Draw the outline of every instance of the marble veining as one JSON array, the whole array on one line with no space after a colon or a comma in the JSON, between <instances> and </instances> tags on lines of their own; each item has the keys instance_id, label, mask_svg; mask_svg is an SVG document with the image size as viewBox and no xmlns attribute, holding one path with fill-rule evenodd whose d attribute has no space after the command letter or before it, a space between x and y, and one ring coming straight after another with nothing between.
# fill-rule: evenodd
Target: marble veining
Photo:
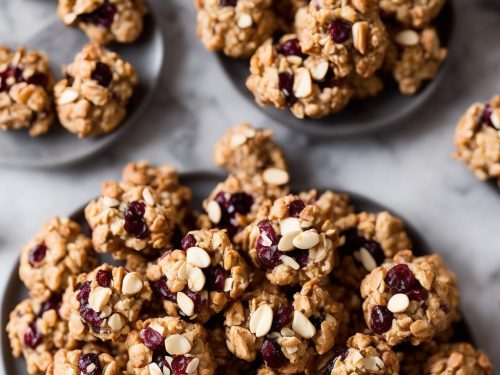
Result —
<instances>
[{"instance_id":1,"label":"marble veining","mask_svg":"<svg viewBox=\"0 0 500 375\"><path fill-rule=\"evenodd\" d=\"M243 120L274 129L278 140L285 148L294 176L308 182L310 186L328 186L360 193L381 202L407 218L458 275L462 294L462 308L473 329L478 345L486 350L500 369L500 310L498 306L500 291L500 191L491 184L478 182L465 167L452 159L454 125L460 115L471 102L486 99L500 90L498 71L500 60L500 6L498 0L456 0L459 47L443 83L420 111L392 128L374 135L318 142L290 132L267 117L241 95L226 78L215 56L203 50L195 35L195 13L190 0L153 0L153 4L159 16L167 40L167 60L158 91L141 121L109 150L81 164L56 170L22 170L0 167L0 290L4 290L7 276L15 262L22 244L34 234L44 221L55 215L65 215L96 194L105 178L117 178L124 163L131 160L148 159L152 162L173 163L182 171L211 168L209 156L214 143L227 128ZM56 0L0 0L0 43L15 45L27 39L54 19Z\"/></svg>"}]
</instances>

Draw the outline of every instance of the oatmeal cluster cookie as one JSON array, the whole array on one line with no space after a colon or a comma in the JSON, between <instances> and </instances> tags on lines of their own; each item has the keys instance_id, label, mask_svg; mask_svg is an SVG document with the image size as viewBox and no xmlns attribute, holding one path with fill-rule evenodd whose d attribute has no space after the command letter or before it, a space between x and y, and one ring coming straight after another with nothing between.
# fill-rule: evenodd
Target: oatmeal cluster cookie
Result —
<instances>
[{"instance_id":1,"label":"oatmeal cluster cookie","mask_svg":"<svg viewBox=\"0 0 500 375\"><path fill-rule=\"evenodd\" d=\"M81 274L67 290L64 299L68 307L65 316L69 322L69 330L72 337L78 340L91 342L101 340L123 341L127 336L130 330L130 326L138 319L144 304L151 300L152 294L149 284L141 274L134 272L128 272L122 267L115 267L105 264L86 274Z\"/></svg>"},{"instance_id":2,"label":"oatmeal cluster cookie","mask_svg":"<svg viewBox=\"0 0 500 375\"><path fill-rule=\"evenodd\" d=\"M407 341L415 345L431 340L435 335L448 329L453 323L459 319L458 307L459 299L455 277L445 266L438 255L415 257L409 249L396 254L393 260L385 262L381 266L374 269L361 283L361 294L364 299L363 308L366 322L371 330L382 337L392 346Z\"/></svg>"},{"instance_id":3,"label":"oatmeal cluster cookie","mask_svg":"<svg viewBox=\"0 0 500 375\"><path fill-rule=\"evenodd\" d=\"M263 207L255 222L248 226L245 230L245 247L255 266L262 270L271 283L277 285L291 285L308 281L316 278L324 280L334 267L334 252L337 246L338 234L332 222L323 219L321 209L315 204L306 204L297 196L289 195L276 200L271 207Z\"/></svg>"},{"instance_id":4,"label":"oatmeal cluster cookie","mask_svg":"<svg viewBox=\"0 0 500 375\"><path fill-rule=\"evenodd\" d=\"M211 348L207 344L207 335L205 329L199 324L188 323L176 317L165 317L148 319L137 323L134 330L129 334L126 341L129 357L127 368L127 374L145 375L184 374L213 375L216 366L212 358Z\"/></svg>"},{"instance_id":5,"label":"oatmeal cluster cookie","mask_svg":"<svg viewBox=\"0 0 500 375\"><path fill-rule=\"evenodd\" d=\"M57 113L60 123L69 131L76 134L80 138L91 136L97 136L109 133L118 127L126 115L126 106L133 93L134 87L137 83L137 76L132 66L115 53L108 51L96 44L87 44L76 56L74 61L65 68L65 78L57 83L54 89Z\"/></svg>"},{"instance_id":6,"label":"oatmeal cluster cookie","mask_svg":"<svg viewBox=\"0 0 500 375\"><path fill-rule=\"evenodd\" d=\"M53 98L52 91L55 82L53 74L49 66L48 58L42 53L20 47L15 52L0 44L0 130L4 131L16 129L27 129L30 135L34 137L47 133L53 122L54 118Z\"/></svg>"},{"instance_id":7,"label":"oatmeal cluster cookie","mask_svg":"<svg viewBox=\"0 0 500 375\"><path fill-rule=\"evenodd\" d=\"M85 348L74 350L61 349L57 351L54 357L54 361L48 369L46 375L67 375L88 374L119 375L121 372L114 358L107 352L103 352L97 348Z\"/></svg>"},{"instance_id":8,"label":"oatmeal cluster cookie","mask_svg":"<svg viewBox=\"0 0 500 375\"><path fill-rule=\"evenodd\" d=\"M379 3L383 16L392 18L402 25L415 27L416 28L423 28L429 24L439 13L447 0L380 0Z\"/></svg>"},{"instance_id":9,"label":"oatmeal cluster cookie","mask_svg":"<svg viewBox=\"0 0 500 375\"><path fill-rule=\"evenodd\" d=\"M439 375L452 374L475 375L489 375L493 374L493 370L492 365L487 355L482 351L475 349L470 343L463 343L445 344L441 345L437 352L428 359L425 369L425 373Z\"/></svg>"},{"instance_id":10,"label":"oatmeal cluster cookie","mask_svg":"<svg viewBox=\"0 0 500 375\"><path fill-rule=\"evenodd\" d=\"M246 57L252 54L262 42L272 35L276 28L276 18L272 8L274 0L193 0L198 11L197 20L197 34L206 48L211 51L222 51L225 55L236 58Z\"/></svg>"},{"instance_id":11,"label":"oatmeal cluster cookie","mask_svg":"<svg viewBox=\"0 0 500 375\"><path fill-rule=\"evenodd\" d=\"M314 189L299 193L299 198L306 204L314 204L320 208L324 221L328 220L335 223L342 218L354 213L355 209L354 205L352 204L348 194L337 193L329 190L327 190L321 193Z\"/></svg>"},{"instance_id":12,"label":"oatmeal cluster cookie","mask_svg":"<svg viewBox=\"0 0 500 375\"><path fill-rule=\"evenodd\" d=\"M161 300L166 313L170 316L181 315L190 319L204 323L214 314L221 312L229 302L240 296L248 286L249 278L247 267L245 262L224 231L218 229L190 231L182 241L182 249L168 251L156 262L148 267L147 274L149 280L157 298Z\"/></svg>"},{"instance_id":13,"label":"oatmeal cluster cookie","mask_svg":"<svg viewBox=\"0 0 500 375\"><path fill-rule=\"evenodd\" d=\"M283 293L275 286L265 283L257 290L244 294L241 300L233 303L225 313L225 324L227 343L229 350L238 357L247 361L254 361L258 353L262 356L265 366L281 373L300 373L309 368L317 355L325 353L333 347L342 315L342 305L333 300L325 289L321 288L317 281L309 281L290 298Z\"/></svg>"},{"instance_id":14,"label":"oatmeal cluster cookie","mask_svg":"<svg viewBox=\"0 0 500 375\"><path fill-rule=\"evenodd\" d=\"M497 179L500 187L500 96L496 95L491 100L484 104L480 103L473 104L461 118L456 128L455 135L455 143L456 149L454 155L457 159L468 165L477 177L482 180L491 179Z\"/></svg>"},{"instance_id":15,"label":"oatmeal cluster cookie","mask_svg":"<svg viewBox=\"0 0 500 375\"><path fill-rule=\"evenodd\" d=\"M59 17L67 26L76 26L83 30L91 41L100 44L106 44L115 41L123 43L131 43L138 39L143 30L143 17L148 12L144 0L59 0L57 11Z\"/></svg>"},{"instance_id":16,"label":"oatmeal cluster cookie","mask_svg":"<svg viewBox=\"0 0 500 375\"><path fill-rule=\"evenodd\" d=\"M53 293L62 293L68 285L68 277L75 276L81 273L90 271L98 264L97 253L93 250L91 240L83 233L79 224L69 219L62 219L55 217L44 225L35 238L25 245L22 251L20 259L19 276L29 290L32 297L46 299Z\"/></svg>"},{"instance_id":17,"label":"oatmeal cluster cookie","mask_svg":"<svg viewBox=\"0 0 500 375\"><path fill-rule=\"evenodd\" d=\"M72 349L78 344L68 334L68 324L60 315L61 296L55 294L45 301L40 301L29 299L25 300L18 304L10 314L8 323L6 328L11 345L13 356L18 357L22 354L26 360L27 370L30 375L44 374L52 363L54 352L61 348Z\"/></svg>"}]
</instances>

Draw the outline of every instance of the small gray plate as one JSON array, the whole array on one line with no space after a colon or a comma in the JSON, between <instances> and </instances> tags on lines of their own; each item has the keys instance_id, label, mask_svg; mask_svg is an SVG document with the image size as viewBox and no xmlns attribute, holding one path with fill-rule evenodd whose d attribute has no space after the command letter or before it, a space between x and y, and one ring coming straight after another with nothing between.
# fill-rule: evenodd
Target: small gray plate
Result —
<instances>
[{"instance_id":1,"label":"small gray plate","mask_svg":"<svg viewBox=\"0 0 500 375\"><path fill-rule=\"evenodd\" d=\"M26 289L18 275L18 262L15 267L11 272L8 282L1 301L0 318L1 325L0 330L1 355L0 360L0 368L4 369L5 374L27 375L25 362L22 358L16 359L12 357L9 341L5 331L8 320L9 314L15 307L20 302L28 296ZM190 187L193 192L193 207L200 210L203 199L207 197L216 185L226 177L218 173L204 171L206 172L194 172L182 174L181 179L182 183ZM352 202L359 211L379 212L387 210L400 217L401 216L382 205L370 199L355 193L347 192L350 195ZM429 253L429 248L425 242L404 218L405 228L409 235L414 245L415 252L421 255ZM464 319L455 326L455 335L454 339L459 340L473 342L468 325ZM81 224L88 234L88 229L84 215L84 205L69 216L71 218ZM302 191L308 188L301 186L296 186L294 191ZM317 189L321 191L325 189Z\"/></svg>"},{"instance_id":2,"label":"small gray plate","mask_svg":"<svg viewBox=\"0 0 500 375\"><path fill-rule=\"evenodd\" d=\"M154 11L150 7L150 11L145 20L145 30L139 40L131 44L112 44L106 48L116 52L132 64L138 76L138 83L127 109L128 113L125 119L118 129L110 134L95 138L91 137L79 140L75 135L65 130L57 121L48 133L40 137L31 138L25 130L0 132L0 164L24 167L54 167L76 162L93 155L102 150L118 139L126 130L138 122L138 117L151 98L160 76L164 60L164 42L163 35L154 16ZM40 50L48 55L53 70L60 78L62 65L72 62L75 56L88 41L84 33L76 28L68 28L60 20L55 20L51 24L25 43L26 47Z\"/></svg>"},{"instance_id":3,"label":"small gray plate","mask_svg":"<svg viewBox=\"0 0 500 375\"><path fill-rule=\"evenodd\" d=\"M262 107L255 103L254 97L245 86L245 82L249 74L249 60L232 59L218 53L220 63L234 85L244 96L272 119L290 128L304 133L312 137L330 137L351 136L363 133L368 133L399 122L424 104L443 80L452 55L454 43L453 36L454 16L452 0L448 0L434 24L437 29L443 46L448 47L449 52L448 57L434 80L425 83L418 93L412 96L405 96L400 93L396 83L392 80L387 80L385 89L376 97L362 100L353 101L339 113L330 115L320 119L305 118L299 119L292 115L288 109L282 110L271 107Z\"/></svg>"}]
</instances>

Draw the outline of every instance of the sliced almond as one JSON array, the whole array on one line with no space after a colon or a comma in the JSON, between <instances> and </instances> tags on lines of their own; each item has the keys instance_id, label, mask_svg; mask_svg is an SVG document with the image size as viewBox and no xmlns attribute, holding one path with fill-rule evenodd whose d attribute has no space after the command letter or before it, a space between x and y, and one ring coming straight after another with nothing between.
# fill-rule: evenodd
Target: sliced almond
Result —
<instances>
[{"instance_id":1,"label":"sliced almond","mask_svg":"<svg viewBox=\"0 0 500 375\"><path fill-rule=\"evenodd\" d=\"M177 303L181 311L187 316L192 316L194 312L194 303L186 294L182 292L178 292L176 296L177 298Z\"/></svg>"},{"instance_id":2,"label":"sliced almond","mask_svg":"<svg viewBox=\"0 0 500 375\"><path fill-rule=\"evenodd\" d=\"M296 248L305 250L310 249L316 246L320 241L320 237L318 233L314 229L310 229L300 234L293 239L293 244Z\"/></svg>"},{"instance_id":3,"label":"sliced almond","mask_svg":"<svg viewBox=\"0 0 500 375\"><path fill-rule=\"evenodd\" d=\"M205 276L203 272L200 268L196 267L192 267L188 268L188 288L193 291L197 292L202 290L205 284L206 280Z\"/></svg>"},{"instance_id":4,"label":"sliced almond","mask_svg":"<svg viewBox=\"0 0 500 375\"><path fill-rule=\"evenodd\" d=\"M288 266L295 270L296 270L300 269L300 265L291 257L286 255L281 255L280 258L283 264Z\"/></svg>"},{"instance_id":5,"label":"sliced almond","mask_svg":"<svg viewBox=\"0 0 500 375\"><path fill-rule=\"evenodd\" d=\"M182 335L178 334L174 334L167 337L165 341L165 348L167 352L172 355L184 355L190 352L192 347L190 342L187 338Z\"/></svg>"},{"instance_id":6,"label":"sliced almond","mask_svg":"<svg viewBox=\"0 0 500 375\"><path fill-rule=\"evenodd\" d=\"M362 248L361 248L358 254L359 260L363 265L366 270L370 272L376 268L377 266L376 262L374 258L368 250L367 251L364 247Z\"/></svg>"},{"instance_id":7,"label":"sliced almond","mask_svg":"<svg viewBox=\"0 0 500 375\"><path fill-rule=\"evenodd\" d=\"M142 290L143 286L143 283L139 276L135 273L127 273L123 279L122 288L122 292L126 295L133 295L138 293Z\"/></svg>"},{"instance_id":8,"label":"sliced almond","mask_svg":"<svg viewBox=\"0 0 500 375\"><path fill-rule=\"evenodd\" d=\"M363 363L364 368L371 372L375 372L379 371L379 368L375 359L377 357L372 356L368 356L364 358Z\"/></svg>"},{"instance_id":9,"label":"sliced almond","mask_svg":"<svg viewBox=\"0 0 500 375\"><path fill-rule=\"evenodd\" d=\"M289 174L285 171L281 169L272 167L267 169L263 172L263 178L265 182L272 185L276 185L278 186L286 184L289 182Z\"/></svg>"},{"instance_id":10,"label":"sliced almond","mask_svg":"<svg viewBox=\"0 0 500 375\"><path fill-rule=\"evenodd\" d=\"M228 292L232 290L234 279L230 277L226 279L225 278L224 285L224 289L223 287L224 292Z\"/></svg>"},{"instance_id":11,"label":"sliced almond","mask_svg":"<svg viewBox=\"0 0 500 375\"><path fill-rule=\"evenodd\" d=\"M282 336L287 337L293 337L295 336L295 332L292 329L285 327L283 328L282 328L280 332Z\"/></svg>"},{"instance_id":12,"label":"sliced almond","mask_svg":"<svg viewBox=\"0 0 500 375\"><path fill-rule=\"evenodd\" d=\"M395 313L399 313L403 312L408 308L409 304L410 303L409 298L406 294L399 293L392 296L389 301L387 307L391 312Z\"/></svg>"},{"instance_id":13,"label":"sliced almond","mask_svg":"<svg viewBox=\"0 0 500 375\"><path fill-rule=\"evenodd\" d=\"M62 93L57 102L58 102L59 105L65 105L73 102L77 100L79 96L79 93L73 89L67 88Z\"/></svg>"},{"instance_id":14,"label":"sliced almond","mask_svg":"<svg viewBox=\"0 0 500 375\"><path fill-rule=\"evenodd\" d=\"M222 211L220 205L215 201L210 201L207 206L207 211L209 219L212 223L217 224L220 222L222 215Z\"/></svg>"},{"instance_id":15,"label":"sliced almond","mask_svg":"<svg viewBox=\"0 0 500 375\"><path fill-rule=\"evenodd\" d=\"M170 371L169 367L165 366L163 368L163 375L171 375L171 369Z\"/></svg>"},{"instance_id":16,"label":"sliced almond","mask_svg":"<svg viewBox=\"0 0 500 375\"><path fill-rule=\"evenodd\" d=\"M200 362L199 358L193 357L186 368L186 373L188 374L192 374L196 373Z\"/></svg>"},{"instance_id":17,"label":"sliced almond","mask_svg":"<svg viewBox=\"0 0 500 375\"><path fill-rule=\"evenodd\" d=\"M120 205L120 201L119 201L116 199L110 197L104 196L103 199L103 204L108 207L113 208L111 207L116 207Z\"/></svg>"},{"instance_id":18,"label":"sliced almond","mask_svg":"<svg viewBox=\"0 0 500 375\"><path fill-rule=\"evenodd\" d=\"M185 263L184 261L178 269L177 273L177 277L182 280L187 280L188 278L188 269L186 261Z\"/></svg>"},{"instance_id":19,"label":"sliced almond","mask_svg":"<svg viewBox=\"0 0 500 375\"><path fill-rule=\"evenodd\" d=\"M116 314L111 315L108 320L108 326L115 332L119 332L123 327L123 322L121 317L119 314L115 313Z\"/></svg>"},{"instance_id":20,"label":"sliced almond","mask_svg":"<svg viewBox=\"0 0 500 375\"><path fill-rule=\"evenodd\" d=\"M320 81L324 79L327 73L329 68L329 64L326 60L321 60L311 72L312 77L317 81Z\"/></svg>"},{"instance_id":21,"label":"sliced almond","mask_svg":"<svg viewBox=\"0 0 500 375\"><path fill-rule=\"evenodd\" d=\"M493 112L490 118L491 122L495 128L500 130L500 111L498 110L497 110Z\"/></svg>"},{"instance_id":22,"label":"sliced almond","mask_svg":"<svg viewBox=\"0 0 500 375\"><path fill-rule=\"evenodd\" d=\"M204 268L208 267L211 263L211 259L208 253L203 249L195 246L187 249L186 258L187 262L192 265L200 268Z\"/></svg>"},{"instance_id":23,"label":"sliced almond","mask_svg":"<svg viewBox=\"0 0 500 375\"><path fill-rule=\"evenodd\" d=\"M353 25L352 29L353 37L353 44L356 49L362 54L366 53L368 47L369 27L368 22L364 21L360 21L362 22L357 22Z\"/></svg>"},{"instance_id":24,"label":"sliced almond","mask_svg":"<svg viewBox=\"0 0 500 375\"><path fill-rule=\"evenodd\" d=\"M243 29L251 27L253 24L253 20L250 14L246 13L243 13L238 19L238 27L242 28Z\"/></svg>"},{"instance_id":25,"label":"sliced almond","mask_svg":"<svg viewBox=\"0 0 500 375\"><path fill-rule=\"evenodd\" d=\"M313 88L311 75L308 69L301 67L303 68L299 68L295 74L293 89L294 93L297 98L304 98L309 96L313 93Z\"/></svg>"},{"instance_id":26,"label":"sliced almond","mask_svg":"<svg viewBox=\"0 0 500 375\"><path fill-rule=\"evenodd\" d=\"M149 374L152 375L163 375L163 373L158 364L154 363L150 363L148 366Z\"/></svg>"},{"instance_id":27,"label":"sliced almond","mask_svg":"<svg viewBox=\"0 0 500 375\"><path fill-rule=\"evenodd\" d=\"M270 330L272 325L273 319L273 310L269 305L265 304L258 307L251 316L249 324L250 331L256 335L257 337L261 337L266 335Z\"/></svg>"},{"instance_id":28,"label":"sliced almond","mask_svg":"<svg viewBox=\"0 0 500 375\"><path fill-rule=\"evenodd\" d=\"M149 329L150 328L157 332L161 335L163 335L164 331L164 327L162 325L155 323L153 323L149 325Z\"/></svg>"},{"instance_id":29,"label":"sliced almond","mask_svg":"<svg viewBox=\"0 0 500 375\"><path fill-rule=\"evenodd\" d=\"M101 312L103 317L108 317L110 316L112 312L112 308L108 305L106 305Z\"/></svg>"},{"instance_id":30,"label":"sliced almond","mask_svg":"<svg viewBox=\"0 0 500 375\"><path fill-rule=\"evenodd\" d=\"M247 139L247 137L243 134L237 133L239 134L236 134L231 137L230 144L231 148L236 148L246 143Z\"/></svg>"},{"instance_id":31,"label":"sliced almond","mask_svg":"<svg viewBox=\"0 0 500 375\"><path fill-rule=\"evenodd\" d=\"M295 309L292 324L292 328L297 334L306 339L312 338L316 334L316 329L306 316L301 312Z\"/></svg>"},{"instance_id":32,"label":"sliced almond","mask_svg":"<svg viewBox=\"0 0 500 375\"><path fill-rule=\"evenodd\" d=\"M154 206L155 204L155 200L150 190L147 187L143 190L142 195L144 200L146 204L150 206Z\"/></svg>"},{"instance_id":33,"label":"sliced almond","mask_svg":"<svg viewBox=\"0 0 500 375\"><path fill-rule=\"evenodd\" d=\"M397 43L403 46L414 46L419 44L420 39L419 34L415 31L410 29L399 32L395 37L395 39Z\"/></svg>"},{"instance_id":34,"label":"sliced almond","mask_svg":"<svg viewBox=\"0 0 500 375\"><path fill-rule=\"evenodd\" d=\"M301 231L301 227L300 222L297 218L293 217L289 217L280 221L279 226L280 224L280 231L281 235L286 235L287 233Z\"/></svg>"},{"instance_id":35,"label":"sliced almond","mask_svg":"<svg viewBox=\"0 0 500 375\"><path fill-rule=\"evenodd\" d=\"M91 291L88 299L89 305L93 310L99 312L103 311L103 310L110 300L112 293L111 289L98 286L95 290Z\"/></svg>"},{"instance_id":36,"label":"sliced almond","mask_svg":"<svg viewBox=\"0 0 500 375\"><path fill-rule=\"evenodd\" d=\"M286 252L295 249L295 247L293 243L293 240L302 232L300 231L296 231L294 232L289 232L281 237L281 238L278 244L278 250Z\"/></svg>"}]
</instances>

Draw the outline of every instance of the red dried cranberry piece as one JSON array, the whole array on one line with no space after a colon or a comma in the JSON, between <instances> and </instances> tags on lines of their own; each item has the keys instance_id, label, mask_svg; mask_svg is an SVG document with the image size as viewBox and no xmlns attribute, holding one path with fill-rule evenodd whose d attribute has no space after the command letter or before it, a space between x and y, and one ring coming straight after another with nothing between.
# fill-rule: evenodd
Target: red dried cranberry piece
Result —
<instances>
[{"instance_id":1,"label":"red dried cranberry piece","mask_svg":"<svg viewBox=\"0 0 500 375\"><path fill-rule=\"evenodd\" d=\"M43 315L46 311L53 310L59 310L60 307L62 302L62 295L60 294L55 294L55 293L50 296L50 298L42 303L40 311L39 316Z\"/></svg>"},{"instance_id":2,"label":"red dried cranberry piece","mask_svg":"<svg viewBox=\"0 0 500 375\"><path fill-rule=\"evenodd\" d=\"M416 282L415 285L408 291L404 293L408 296L409 300L419 301L417 302L423 301L427 298L428 294L427 290L423 288L420 284L420 283Z\"/></svg>"},{"instance_id":3,"label":"red dried cranberry piece","mask_svg":"<svg viewBox=\"0 0 500 375\"><path fill-rule=\"evenodd\" d=\"M188 234L182 239L181 244L182 250L187 250L188 248L196 246L196 241L195 237L191 234Z\"/></svg>"},{"instance_id":4,"label":"red dried cranberry piece","mask_svg":"<svg viewBox=\"0 0 500 375\"><path fill-rule=\"evenodd\" d=\"M220 0L220 6L223 7L229 6L234 7L237 5L237 1L239 0Z\"/></svg>"},{"instance_id":5,"label":"red dried cranberry piece","mask_svg":"<svg viewBox=\"0 0 500 375\"><path fill-rule=\"evenodd\" d=\"M365 239L361 236L360 236L355 228L351 228L341 232L341 237L344 237L344 244L338 248L338 250L342 257L353 254L354 252L359 250L365 243Z\"/></svg>"},{"instance_id":6,"label":"red dried cranberry piece","mask_svg":"<svg viewBox=\"0 0 500 375\"><path fill-rule=\"evenodd\" d=\"M346 22L338 20L333 20L328 27L328 32L332 40L336 43L340 44L346 42L349 37L351 33L351 25Z\"/></svg>"},{"instance_id":7,"label":"red dried cranberry piece","mask_svg":"<svg viewBox=\"0 0 500 375\"><path fill-rule=\"evenodd\" d=\"M144 237L148 234L148 230L147 225L143 217L145 212L145 206L142 202L134 201L130 202L125 212L125 223L124 227L127 232L131 235L139 239Z\"/></svg>"},{"instance_id":8,"label":"red dried cranberry piece","mask_svg":"<svg viewBox=\"0 0 500 375\"><path fill-rule=\"evenodd\" d=\"M309 261L309 251L305 250L293 250L295 251L287 252L287 255L293 258L300 266L301 267L305 267L308 265Z\"/></svg>"},{"instance_id":9,"label":"red dried cranberry piece","mask_svg":"<svg viewBox=\"0 0 500 375\"><path fill-rule=\"evenodd\" d=\"M173 372L173 375L183 375L187 374L187 368L190 362L192 361L193 357L189 357L181 355L179 355L174 357L172 361L170 366Z\"/></svg>"},{"instance_id":10,"label":"red dried cranberry piece","mask_svg":"<svg viewBox=\"0 0 500 375\"><path fill-rule=\"evenodd\" d=\"M385 258L385 255L383 250L380 244L376 241L370 240L366 240L363 246L371 255L375 261L378 267L380 265L384 262Z\"/></svg>"},{"instance_id":11,"label":"red dried cranberry piece","mask_svg":"<svg viewBox=\"0 0 500 375\"><path fill-rule=\"evenodd\" d=\"M109 288L111 285L111 281L113 280L112 273L110 270L99 270L96 276L96 280L99 286Z\"/></svg>"},{"instance_id":12,"label":"red dried cranberry piece","mask_svg":"<svg viewBox=\"0 0 500 375\"><path fill-rule=\"evenodd\" d=\"M30 250L28 257L29 262L31 266L35 266L41 262L46 256L47 248L44 244L38 244Z\"/></svg>"},{"instance_id":13,"label":"red dried cranberry piece","mask_svg":"<svg viewBox=\"0 0 500 375\"><path fill-rule=\"evenodd\" d=\"M102 369L99 360L98 354L94 353L89 353L81 355L78 361L78 367L82 375L102 375Z\"/></svg>"},{"instance_id":14,"label":"red dried cranberry piece","mask_svg":"<svg viewBox=\"0 0 500 375\"><path fill-rule=\"evenodd\" d=\"M162 345L164 341L162 336L159 332L149 327L140 331L139 335L144 344L151 349L154 350L158 348Z\"/></svg>"},{"instance_id":15,"label":"red dried cranberry piece","mask_svg":"<svg viewBox=\"0 0 500 375\"><path fill-rule=\"evenodd\" d=\"M277 369L285 365L289 362L281 350L281 349L277 342L267 337L264 340L261 350L261 354L266 365L267 366L273 369Z\"/></svg>"},{"instance_id":16,"label":"red dried cranberry piece","mask_svg":"<svg viewBox=\"0 0 500 375\"><path fill-rule=\"evenodd\" d=\"M288 40L281 44L276 46L276 48L277 52L283 55L287 56L291 56L293 55L301 57L305 57L305 55L302 51L299 40L295 38L296 39L292 39Z\"/></svg>"},{"instance_id":17,"label":"red dried cranberry piece","mask_svg":"<svg viewBox=\"0 0 500 375\"><path fill-rule=\"evenodd\" d=\"M103 323L103 321L101 318L101 314L90 308L88 304L85 304L80 306L80 314L83 319L91 326L93 331L97 333L101 332L101 327Z\"/></svg>"},{"instance_id":18,"label":"red dried cranberry piece","mask_svg":"<svg viewBox=\"0 0 500 375\"><path fill-rule=\"evenodd\" d=\"M250 211L254 201L252 196L243 192L239 192L231 195L229 203L228 211L230 214L237 213L243 215L247 215Z\"/></svg>"},{"instance_id":19,"label":"red dried cranberry piece","mask_svg":"<svg viewBox=\"0 0 500 375\"><path fill-rule=\"evenodd\" d=\"M167 279L164 275L163 277L156 281L151 282L151 284L152 288L156 295L160 297L170 301L175 302L177 301L176 294L170 291L167 284Z\"/></svg>"},{"instance_id":20,"label":"red dried cranberry piece","mask_svg":"<svg viewBox=\"0 0 500 375\"><path fill-rule=\"evenodd\" d=\"M414 285L416 280L413 274L408 265L404 264L398 264L389 269L385 278L385 281L392 290L396 292L405 293L410 290L411 290Z\"/></svg>"},{"instance_id":21,"label":"red dried cranberry piece","mask_svg":"<svg viewBox=\"0 0 500 375\"><path fill-rule=\"evenodd\" d=\"M206 289L209 291L224 292L224 284L226 277L226 272L220 264L215 266L211 266L203 270L206 280Z\"/></svg>"},{"instance_id":22,"label":"red dried cranberry piece","mask_svg":"<svg viewBox=\"0 0 500 375\"><path fill-rule=\"evenodd\" d=\"M329 67L326 74L322 80L320 81L316 81L317 85L323 90L326 88L330 88L334 87L335 83L335 75L333 70L330 65Z\"/></svg>"},{"instance_id":23,"label":"red dried cranberry piece","mask_svg":"<svg viewBox=\"0 0 500 375\"><path fill-rule=\"evenodd\" d=\"M214 199L219 205L221 209L221 217L220 221L217 225L217 228L226 229L229 237L232 238L241 230L238 223L235 218L237 214L245 215L249 213L254 202L253 197L243 192L238 192L231 195L223 191L221 191L216 195Z\"/></svg>"},{"instance_id":24,"label":"red dried cranberry piece","mask_svg":"<svg viewBox=\"0 0 500 375\"><path fill-rule=\"evenodd\" d=\"M305 205L303 201L299 200L294 200L296 201L291 202L289 206L288 207L288 211L290 216L298 218L300 215L300 214L305 207Z\"/></svg>"},{"instance_id":25,"label":"red dried cranberry piece","mask_svg":"<svg viewBox=\"0 0 500 375\"><path fill-rule=\"evenodd\" d=\"M26 82L29 84L37 85L40 86L44 87L48 85L48 77L46 74L40 73L35 73L29 77Z\"/></svg>"},{"instance_id":26,"label":"red dried cranberry piece","mask_svg":"<svg viewBox=\"0 0 500 375\"><path fill-rule=\"evenodd\" d=\"M8 79L13 77L15 83L23 82L22 72L24 72L18 67L8 67L5 71L1 72L0 73L0 92L9 90L10 86L7 82Z\"/></svg>"},{"instance_id":27,"label":"red dried cranberry piece","mask_svg":"<svg viewBox=\"0 0 500 375\"><path fill-rule=\"evenodd\" d=\"M77 295L77 300L82 304L88 303L88 299L90 294L91 289L91 285L90 281L87 281L80 286L80 290L78 294Z\"/></svg>"},{"instance_id":28,"label":"red dried cranberry piece","mask_svg":"<svg viewBox=\"0 0 500 375\"><path fill-rule=\"evenodd\" d=\"M394 317L392 312L390 312L386 306L378 305L372 309L371 314L371 328L374 333L378 334L382 334L387 331L391 328L393 319Z\"/></svg>"},{"instance_id":29,"label":"red dried cranberry piece","mask_svg":"<svg viewBox=\"0 0 500 375\"><path fill-rule=\"evenodd\" d=\"M258 227L260 231L260 235L257 241L256 247L256 251L258 259L260 263L264 268L269 269L273 269L281 263L280 258L281 255L277 247L279 239L270 221L265 219L258 223Z\"/></svg>"},{"instance_id":30,"label":"red dried cranberry piece","mask_svg":"<svg viewBox=\"0 0 500 375\"><path fill-rule=\"evenodd\" d=\"M194 305L194 311L195 313L199 313L207 303L207 299L200 293L194 292L186 288L182 291L193 301Z\"/></svg>"},{"instance_id":31,"label":"red dried cranberry piece","mask_svg":"<svg viewBox=\"0 0 500 375\"><path fill-rule=\"evenodd\" d=\"M292 320L293 306L288 305L286 306L281 306L279 307L274 315L273 322L272 330L274 331L278 331L282 328Z\"/></svg>"},{"instance_id":32,"label":"red dried cranberry piece","mask_svg":"<svg viewBox=\"0 0 500 375\"><path fill-rule=\"evenodd\" d=\"M289 105L293 105L297 100L295 96L293 91L294 77L293 75L287 72L282 72L278 74L279 83L279 90L282 92L286 99L287 104Z\"/></svg>"},{"instance_id":33,"label":"red dried cranberry piece","mask_svg":"<svg viewBox=\"0 0 500 375\"><path fill-rule=\"evenodd\" d=\"M488 102L485 106L485 107L481 116L481 122L491 127L494 127L493 123L491 119L492 113L493 113L491 107L489 103Z\"/></svg>"},{"instance_id":34,"label":"red dried cranberry piece","mask_svg":"<svg viewBox=\"0 0 500 375\"><path fill-rule=\"evenodd\" d=\"M38 345L40 345L43 339L42 335L38 330L35 322L31 322L28 326L27 330L24 334L24 344L31 349L35 349Z\"/></svg>"},{"instance_id":35,"label":"red dried cranberry piece","mask_svg":"<svg viewBox=\"0 0 500 375\"><path fill-rule=\"evenodd\" d=\"M88 13L82 14L78 16L78 20L84 23L89 23L104 27L110 27L113 22L116 11L116 7L112 4L107 3Z\"/></svg>"},{"instance_id":36,"label":"red dried cranberry piece","mask_svg":"<svg viewBox=\"0 0 500 375\"><path fill-rule=\"evenodd\" d=\"M96 80L99 84L100 85L104 87L108 87L112 80L113 76L113 74L110 68L107 64L101 62L97 62L95 68L91 74L91 79Z\"/></svg>"}]
</instances>

